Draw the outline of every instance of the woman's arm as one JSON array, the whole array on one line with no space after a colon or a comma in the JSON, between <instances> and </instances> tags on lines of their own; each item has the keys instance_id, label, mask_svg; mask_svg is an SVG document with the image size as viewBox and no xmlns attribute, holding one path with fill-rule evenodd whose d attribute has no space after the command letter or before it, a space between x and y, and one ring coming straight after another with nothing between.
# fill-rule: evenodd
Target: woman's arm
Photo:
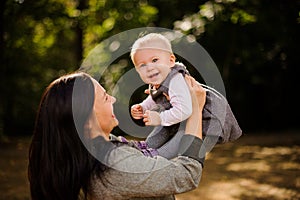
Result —
<instances>
[{"instance_id":1,"label":"woman's arm","mask_svg":"<svg viewBox=\"0 0 300 200\"><path fill-rule=\"evenodd\" d=\"M180 149L179 156L172 160L168 160L159 156L153 158L149 157L145 157L142 153L135 149L124 145L116 148L109 153L107 161L109 169L105 171L100 177L95 178L92 182L92 190L95 196L99 197L99 199L108 199L109 195L113 195L110 197L123 197L125 196L129 198L136 197L152 197L163 196L186 192L197 187L200 181L204 156L201 152L202 137L202 133L194 127L194 123L202 121L202 115L201 114L205 100L201 86L197 85L195 80L189 77L188 76L187 81L191 91L193 104L193 112L187 123L186 133L182 138L180 145ZM201 129L201 125L199 125L197 129Z\"/></svg>"},{"instance_id":2,"label":"woman's arm","mask_svg":"<svg viewBox=\"0 0 300 200\"><path fill-rule=\"evenodd\" d=\"M153 158L149 157L145 157L142 153L135 149L124 145L124 146L119 147L112 151L109 156L110 162L109 169L103 172L99 178L95 176L91 183L93 196L95 196L95 199L118 199L126 196L128 199L136 197L159 197L186 192L196 188L199 184L202 172L202 164L196 160L189 157L188 155L184 156L179 156L172 160L168 160L160 156Z\"/></svg>"},{"instance_id":3,"label":"woman's arm","mask_svg":"<svg viewBox=\"0 0 300 200\"><path fill-rule=\"evenodd\" d=\"M185 81L187 82L187 89L190 90L188 93L191 99L191 106L193 106L192 113L189 119L186 124L186 128L185 133L181 130L175 134L172 138L156 150L159 152L159 155L164 155L162 156L169 159L177 156L181 140L182 140L182 136L186 133L186 135L189 134L197 136L202 139L202 112L206 99L206 90L197 82L191 77L187 76ZM184 141L188 142L192 142L188 140L193 140L192 137L187 137L191 139L187 140L185 137Z\"/></svg>"},{"instance_id":4,"label":"woman's arm","mask_svg":"<svg viewBox=\"0 0 300 200\"><path fill-rule=\"evenodd\" d=\"M202 139L202 111L204 107L206 98L206 92L204 88L192 77L190 76L186 76L185 78L187 83L189 87L192 100L192 105L193 109L192 114L188 120L186 126L186 134L190 134L200 138Z\"/></svg>"}]
</instances>

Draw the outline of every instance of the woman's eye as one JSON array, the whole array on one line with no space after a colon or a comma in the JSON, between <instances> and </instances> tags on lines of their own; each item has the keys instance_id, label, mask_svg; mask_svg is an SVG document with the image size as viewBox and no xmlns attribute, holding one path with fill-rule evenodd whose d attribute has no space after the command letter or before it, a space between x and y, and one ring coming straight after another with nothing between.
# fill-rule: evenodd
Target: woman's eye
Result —
<instances>
[{"instance_id":1,"label":"woman's eye","mask_svg":"<svg viewBox=\"0 0 300 200\"><path fill-rule=\"evenodd\" d=\"M145 64L141 64L140 67L145 67L147 65Z\"/></svg>"}]
</instances>

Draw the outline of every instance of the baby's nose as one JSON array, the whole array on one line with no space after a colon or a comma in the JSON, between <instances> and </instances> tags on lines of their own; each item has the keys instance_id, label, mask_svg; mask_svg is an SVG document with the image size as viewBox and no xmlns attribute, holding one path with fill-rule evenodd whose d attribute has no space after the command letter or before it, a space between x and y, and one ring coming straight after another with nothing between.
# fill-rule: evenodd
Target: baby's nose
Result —
<instances>
[{"instance_id":1,"label":"baby's nose","mask_svg":"<svg viewBox=\"0 0 300 200\"><path fill-rule=\"evenodd\" d=\"M152 63L150 63L146 65L147 71L151 71L154 67L154 64Z\"/></svg>"}]
</instances>

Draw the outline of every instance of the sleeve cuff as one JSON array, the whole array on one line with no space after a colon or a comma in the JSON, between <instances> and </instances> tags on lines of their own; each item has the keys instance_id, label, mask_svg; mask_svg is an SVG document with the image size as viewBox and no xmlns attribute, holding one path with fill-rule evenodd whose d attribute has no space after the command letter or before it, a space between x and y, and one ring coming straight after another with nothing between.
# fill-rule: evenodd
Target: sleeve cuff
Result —
<instances>
[{"instance_id":1,"label":"sleeve cuff","mask_svg":"<svg viewBox=\"0 0 300 200\"><path fill-rule=\"evenodd\" d=\"M180 143L178 155L183 156L187 156L196 160L202 164L202 168L204 165L205 156L206 152L204 144L203 146L203 141L199 138L192 135L189 135L187 134L183 136Z\"/></svg>"}]
</instances>

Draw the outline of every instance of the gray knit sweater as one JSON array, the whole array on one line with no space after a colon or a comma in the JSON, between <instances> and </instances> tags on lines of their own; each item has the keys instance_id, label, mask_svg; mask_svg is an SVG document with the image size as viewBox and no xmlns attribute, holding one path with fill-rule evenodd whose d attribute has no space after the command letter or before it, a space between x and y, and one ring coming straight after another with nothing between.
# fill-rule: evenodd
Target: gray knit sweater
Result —
<instances>
[{"instance_id":1,"label":"gray knit sweater","mask_svg":"<svg viewBox=\"0 0 300 200\"><path fill-rule=\"evenodd\" d=\"M179 156L171 160L168 160L160 156L153 157L146 157L138 150L125 144L114 144L115 146L111 152L106 155L106 161L110 167L102 173L100 177L94 175L91 180L91 186L90 197L94 200L119 200L123 199L134 200L150 199L163 200L175 199L174 195L180 193L186 192L196 188L199 184L202 172L202 167L204 159L204 154L205 150L200 149L205 145L202 145L202 140L190 135L183 135L180 145ZM95 142L95 146L100 152L103 145L103 139L97 138Z\"/></svg>"}]
</instances>

